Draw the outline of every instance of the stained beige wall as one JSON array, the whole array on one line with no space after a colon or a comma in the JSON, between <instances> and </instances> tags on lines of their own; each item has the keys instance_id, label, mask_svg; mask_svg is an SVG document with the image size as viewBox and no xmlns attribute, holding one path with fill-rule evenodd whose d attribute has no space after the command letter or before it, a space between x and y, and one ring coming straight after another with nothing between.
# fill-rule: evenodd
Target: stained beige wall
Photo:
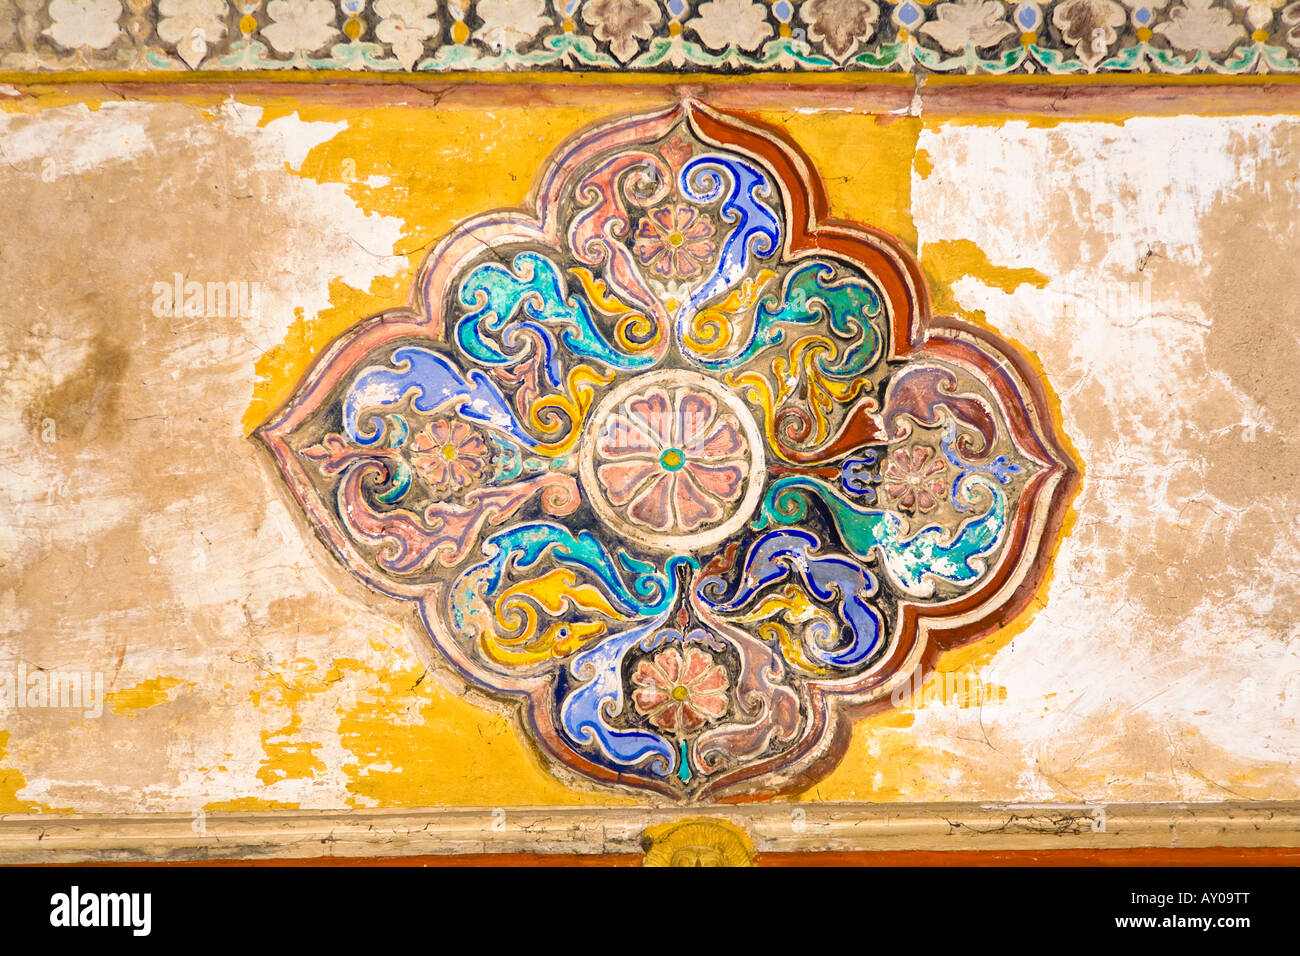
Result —
<instances>
[{"instance_id":1,"label":"stained beige wall","mask_svg":"<svg viewBox=\"0 0 1300 956\"><path fill-rule=\"evenodd\" d=\"M521 202L546 152L581 125L673 94L627 90L580 107L447 103L316 90L156 95L50 87L7 91L0 120L0 181L6 201L0 235L0 675L100 674L106 699L99 708L0 707L0 810L133 811L215 808L635 803L635 798L561 785L529 750L505 707L465 690L429 653L407 607L372 595L341 571L297 518L249 431L284 397L314 351L358 318L405 301L414 269L431 240L473 212ZM844 762L805 797L824 800L1199 801L1300 798L1300 658L1296 606L1300 333L1295 306L1300 119L1243 108L1236 115L1144 114L1132 104L1063 120L985 110L932 115L915 99L896 115L874 115L840 94L833 110L773 108L771 94L755 100L819 165L837 215L885 227L916 248L940 309L988 323L1032 353L1059 399L1061 421L1087 472L1050 577L1032 611L1001 632L941 660L939 676L909 705L859 724ZM260 284L255 317L156 317L154 286L185 279Z\"/></svg>"}]
</instances>

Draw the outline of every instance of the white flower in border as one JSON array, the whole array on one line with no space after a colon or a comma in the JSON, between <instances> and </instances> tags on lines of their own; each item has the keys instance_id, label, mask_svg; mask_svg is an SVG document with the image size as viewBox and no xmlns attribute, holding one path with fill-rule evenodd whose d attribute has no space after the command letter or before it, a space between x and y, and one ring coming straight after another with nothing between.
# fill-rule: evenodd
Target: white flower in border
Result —
<instances>
[{"instance_id":1,"label":"white flower in border","mask_svg":"<svg viewBox=\"0 0 1300 956\"><path fill-rule=\"evenodd\" d=\"M699 6L697 16L686 23L700 38L708 48L719 50L733 44L743 50L752 51L773 34L773 28L767 19L764 7L753 0L710 0Z\"/></svg>"},{"instance_id":2,"label":"white flower in border","mask_svg":"<svg viewBox=\"0 0 1300 956\"><path fill-rule=\"evenodd\" d=\"M49 36L57 43L69 49L84 47L95 49L104 49L112 45L121 33L118 21L123 12L122 4L117 0L53 0L47 11L53 22L43 33Z\"/></svg>"},{"instance_id":3,"label":"white flower in border","mask_svg":"<svg viewBox=\"0 0 1300 956\"><path fill-rule=\"evenodd\" d=\"M1214 0L1185 0L1184 4L1173 8L1168 15L1168 20L1155 26L1155 32L1162 34L1175 49L1191 52L1202 50L1211 53L1219 53L1227 50L1244 37L1245 32L1241 25L1233 22L1232 15L1225 9L1214 5Z\"/></svg>"},{"instance_id":4,"label":"white flower in border","mask_svg":"<svg viewBox=\"0 0 1300 956\"><path fill-rule=\"evenodd\" d=\"M807 0L799 8L799 17L808 27L808 37L814 41L820 42L831 57L842 62L858 50L859 43L866 44L874 34L879 12L878 6L871 0Z\"/></svg>"},{"instance_id":5,"label":"white flower in border","mask_svg":"<svg viewBox=\"0 0 1300 956\"><path fill-rule=\"evenodd\" d=\"M552 17L545 15L545 0L480 0L475 11L484 24L474 34L475 38L498 50L516 50L524 43L534 38L542 27L552 23Z\"/></svg>"},{"instance_id":6,"label":"white flower in border","mask_svg":"<svg viewBox=\"0 0 1300 956\"><path fill-rule=\"evenodd\" d=\"M440 32L442 24L436 19L438 0L379 0L374 5L374 10L382 19L375 32L375 36L392 47L394 54L406 70L411 71L424 52L426 40Z\"/></svg>"},{"instance_id":7,"label":"white flower in border","mask_svg":"<svg viewBox=\"0 0 1300 956\"><path fill-rule=\"evenodd\" d=\"M1246 20L1253 29L1263 29L1269 25L1273 18L1273 11L1283 7L1288 0L1233 0L1234 5L1246 12Z\"/></svg>"},{"instance_id":8,"label":"white flower in border","mask_svg":"<svg viewBox=\"0 0 1300 956\"><path fill-rule=\"evenodd\" d=\"M227 8L226 0L161 0L158 7L160 17L157 28L157 35L166 43L173 45L183 60L192 68L197 68L206 55L209 43L217 41L224 37L227 28L224 19Z\"/></svg>"},{"instance_id":9,"label":"white flower in border","mask_svg":"<svg viewBox=\"0 0 1300 956\"><path fill-rule=\"evenodd\" d=\"M1288 28L1285 36L1286 42L1295 47L1300 48L1300 2L1294 2L1283 9L1280 19L1284 27Z\"/></svg>"},{"instance_id":10,"label":"white flower in border","mask_svg":"<svg viewBox=\"0 0 1300 956\"><path fill-rule=\"evenodd\" d=\"M273 22L270 26L262 27L261 32L276 50L282 53L311 52L319 49L340 33L334 26L336 14L335 6L327 0L271 0L266 9L267 15Z\"/></svg>"},{"instance_id":11,"label":"white flower in border","mask_svg":"<svg viewBox=\"0 0 1300 956\"><path fill-rule=\"evenodd\" d=\"M1090 66L1094 66L1104 58L1118 37L1117 29L1126 23L1125 9L1111 0L1067 0L1053 10L1052 23L1059 29L1065 42L1074 46L1079 59Z\"/></svg>"},{"instance_id":12,"label":"white flower in border","mask_svg":"<svg viewBox=\"0 0 1300 956\"><path fill-rule=\"evenodd\" d=\"M995 0L957 0L939 5L936 10L937 19L922 26L920 32L934 38L946 51L959 52L970 46L976 48L988 48L1017 32L1005 19L1005 6Z\"/></svg>"},{"instance_id":13,"label":"white flower in border","mask_svg":"<svg viewBox=\"0 0 1300 956\"><path fill-rule=\"evenodd\" d=\"M582 18L593 30L595 37L600 41L609 43L614 56L621 62L627 62L641 50L639 40L649 40L654 34L654 28L664 19L659 5L652 0L584 0L582 8Z\"/></svg>"}]
</instances>

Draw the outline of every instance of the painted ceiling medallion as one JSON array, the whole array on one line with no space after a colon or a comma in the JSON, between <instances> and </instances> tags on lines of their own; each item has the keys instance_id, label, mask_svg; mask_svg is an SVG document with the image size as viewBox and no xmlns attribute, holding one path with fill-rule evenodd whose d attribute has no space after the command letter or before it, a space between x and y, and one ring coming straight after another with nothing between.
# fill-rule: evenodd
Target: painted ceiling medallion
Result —
<instances>
[{"instance_id":1,"label":"painted ceiling medallion","mask_svg":"<svg viewBox=\"0 0 1300 956\"><path fill-rule=\"evenodd\" d=\"M989 632L1022 608L1036 588L1078 476L1055 431L1041 382L1017 350L984 329L930 316L920 268L896 240L868 228L831 222L818 178L799 152L766 129L690 102L663 112L611 121L578 135L552 157L527 210L490 213L457 227L426 258L410 308L369 318L327 348L289 403L259 431L316 531L352 572L378 591L417 603L432 643L474 684L520 701L528 730L546 756L584 778L689 799L751 796L798 788L826 771L842 753L851 720L930 667L941 650Z\"/></svg>"}]
</instances>

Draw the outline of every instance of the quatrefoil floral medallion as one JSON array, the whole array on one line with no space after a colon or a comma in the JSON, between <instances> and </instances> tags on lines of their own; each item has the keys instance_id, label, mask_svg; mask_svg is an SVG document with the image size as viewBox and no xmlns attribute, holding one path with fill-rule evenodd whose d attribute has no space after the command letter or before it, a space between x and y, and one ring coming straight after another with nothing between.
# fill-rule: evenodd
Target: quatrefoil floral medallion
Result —
<instances>
[{"instance_id":1,"label":"quatrefoil floral medallion","mask_svg":"<svg viewBox=\"0 0 1300 956\"><path fill-rule=\"evenodd\" d=\"M1052 424L1042 384L1017 350L983 329L932 316L918 265L894 239L873 229L832 222L814 170L795 148L751 122L689 103L656 114L618 119L583 132L553 155L527 209L486 214L457 227L426 258L410 308L368 318L321 354L290 402L260 430L297 502L338 559L375 590L416 603L431 642L473 684L519 702L523 727L549 759L586 779L689 799L750 797L805 786L839 759L853 717L888 704L891 691L930 668L941 650L989 632L1021 610L1038 584L1078 475Z\"/></svg>"}]
</instances>

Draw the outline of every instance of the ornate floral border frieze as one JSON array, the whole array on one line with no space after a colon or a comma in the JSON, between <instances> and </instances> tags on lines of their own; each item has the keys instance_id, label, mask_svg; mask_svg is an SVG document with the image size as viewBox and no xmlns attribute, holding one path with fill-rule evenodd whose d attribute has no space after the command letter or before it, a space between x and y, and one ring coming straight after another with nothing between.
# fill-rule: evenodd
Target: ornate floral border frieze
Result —
<instances>
[{"instance_id":1,"label":"ornate floral border frieze","mask_svg":"<svg viewBox=\"0 0 1300 956\"><path fill-rule=\"evenodd\" d=\"M521 71L763 73L862 71L984 75L1126 73L1203 74L1291 73L1300 71L1300 0L1065 0L1013 3L988 0L889 3L872 0L325 0L0 0L0 69L15 71L142 71L323 70L439 72Z\"/></svg>"}]
</instances>

